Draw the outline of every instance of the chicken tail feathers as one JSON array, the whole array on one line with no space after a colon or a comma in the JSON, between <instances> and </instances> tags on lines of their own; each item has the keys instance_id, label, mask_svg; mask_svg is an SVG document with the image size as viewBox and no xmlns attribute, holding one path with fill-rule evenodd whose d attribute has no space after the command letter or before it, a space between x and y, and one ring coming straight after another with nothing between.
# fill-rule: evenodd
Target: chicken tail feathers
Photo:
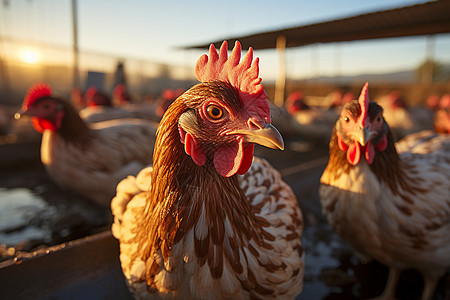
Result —
<instances>
[{"instance_id":1,"label":"chicken tail feathers","mask_svg":"<svg viewBox=\"0 0 450 300\"><path fill-rule=\"evenodd\" d=\"M116 193L115 197L111 200L111 210L114 217L114 222L112 225L112 232L114 237L120 240L122 230L122 223L124 216L124 214L130 201L137 195L143 192L147 192L150 186L151 174L153 169L150 165L141 170L137 176L129 176L119 182L116 189Z\"/></svg>"}]
</instances>

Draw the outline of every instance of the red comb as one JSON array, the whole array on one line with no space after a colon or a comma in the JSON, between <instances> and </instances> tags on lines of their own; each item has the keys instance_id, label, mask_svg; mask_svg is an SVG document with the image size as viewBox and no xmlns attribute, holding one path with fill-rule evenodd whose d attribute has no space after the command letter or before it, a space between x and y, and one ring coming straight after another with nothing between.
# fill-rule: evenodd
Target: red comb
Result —
<instances>
[{"instance_id":1,"label":"red comb","mask_svg":"<svg viewBox=\"0 0 450 300\"><path fill-rule=\"evenodd\" d=\"M439 107L445 109L450 108L450 94L444 94L441 98L439 102Z\"/></svg>"},{"instance_id":2,"label":"red comb","mask_svg":"<svg viewBox=\"0 0 450 300\"><path fill-rule=\"evenodd\" d=\"M196 77L199 81L204 82L216 80L230 83L233 86L239 91L239 95L245 106L256 106L259 113L264 114L264 118L270 122L270 110L267 101L267 95L261 83L262 79L258 77L259 75L259 58L253 59L253 49L250 47L240 63L241 53L241 45L237 40L229 57L228 58L227 40L222 43L218 54L212 43L209 49L209 57L205 54L198 59L194 69ZM260 101L264 99L264 103Z\"/></svg>"},{"instance_id":3,"label":"red comb","mask_svg":"<svg viewBox=\"0 0 450 300\"><path fill-rule=\"evenodd\" d=\"M175 100L177 98L175 90L169 89L167 89L163 91L162 96L164 99L171 100Z\"/></svg>"},{"instance_id":4,"label":"red comb","mask_svg":"<svg viewBox=\"0 0 450 300\"><path fill-rule=\"evenodd\" d=\"M302 100L303 98L303 94L299 91L295 91L290 93L286 100L287 102L289 101Z\"/></svg>"},{"instance_id":5,"label":"red comb","mask_svg":"<svg viewBox=\"0 0 450 300\"><path fill-rule=\"evenodd\" d=\"M88 88L85 93L85 97L89 99L92 99L95 95L97 92L97 88L94 86L92 86Z\"/></svg>"},{"instance_id":6,"label":"red comb","mask_svg":"<svg viewBox=\"0 0 450 300\"><path fill-rule=\"evenodd\" d=\"M358 124L363 128L365 124L365 122L367 115L369 104L368 87L369 83L367 81L362 89L362 90L358 100L359 103L361 108L361 114L359 118L358 119Z\"/></svg>"},{"instance_id":7,"label":"red comb","mask_svg":"<svg viewBox=\"0 0 450 300\"><path fill-rule=\"evenodd\" d=\"M36 83L29 89L24 99L23 106L22 106L25 110L39 99L45 97L51 96L52 92L51 88L48 84L44 83Z\"/></svg>"}]
</instances>

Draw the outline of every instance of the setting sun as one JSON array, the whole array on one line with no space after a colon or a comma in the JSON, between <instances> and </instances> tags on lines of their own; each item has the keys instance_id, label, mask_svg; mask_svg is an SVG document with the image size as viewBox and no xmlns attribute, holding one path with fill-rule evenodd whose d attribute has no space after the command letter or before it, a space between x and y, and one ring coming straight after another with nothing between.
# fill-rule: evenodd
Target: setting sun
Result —
<instances>
[{"instance_id":1,"label":"setting sun","mask_svg":"<svg viewBox=\"0 0 450 300\"><path fill-rule=\"evenodd\" d=\"M19 55L20 55L21 62L22 61L26 63L33 64L37 64L35 63L39 62L40 57L39 52L34 49L30 48L26 48L21 51Z\"/></svg>"}]
</instances>

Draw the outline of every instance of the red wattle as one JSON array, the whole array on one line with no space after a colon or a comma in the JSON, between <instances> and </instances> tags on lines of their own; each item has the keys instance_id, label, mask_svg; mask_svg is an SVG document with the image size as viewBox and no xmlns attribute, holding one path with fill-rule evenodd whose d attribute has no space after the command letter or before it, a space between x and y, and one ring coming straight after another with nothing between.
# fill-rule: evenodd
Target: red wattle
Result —
<instances>
[{"instance_id":1,"label":"red wattle","mask_svg":"<svg viewBox=\"0 0 450 300\"><path fill-rule=\"evenodd\" d=\"M56 131L56 129L55 125L51 122L45 119L37 118L38 117L33 117L32 120L32 124L36 131L40 132L38 133L43 133L43 131L47 129L52 131Z\"/></svg>"},{"instance_id":2,"label":"red wattle","mask_svg":"<svg viewBox=\"0 0 450 300\"><path fill-rule=\"evenodd\" d=\"M252 164L253 158L254 148L254 144L251 144L245 148L244 149L244 155L243 160L239 169L237 172L237 174L242 175L246 173L248 171Z\"/></svg>"},{"instance_id":3,"label":"red wattle","mask_svg":"<svg viewBox=\"0 0 450 300\"><path fill-rule=\"evenodd\" d=\"M230 177L236 174L240 168L244 159L244 153L243 142L241 139L240 141L223 146L217 149L214 154L214 165L219 174L225 177Z\"/></svg>"},{"instance_id":4,"label":"red wattle","mask_svg":"<svg viewBox=\"0 0 450 300\"><path fill-rule=\"evenodd\" d=\"M200 150L195 140L190 133L186 133L185 140L185 152L192 157L193 161L199 166L203 166L206 162L206 156L204 152Z\"/></svg>"},{"instance_id":5,"label":"red wattle","mask_svg":"<svg viewBox=\"0 0 450 300\"><path fill-rule=\"evenodd\" d=\"M346 151L348 149L348 145L344 143L340 134L339 133L337 134L338 140L338 145L340 150L342 151Z\"/></svg>"},{"instance_id":6,"label":"red wattle","mask_svg":"<svg viewBox=\"0 0 450 300\"><path fill-rule=\"evenodd\" d=\"M386 134L384 134L381 142L375 145L375 147L378 151L382 152L383 151L387 148L387 138Z\"/></svg>"},{"instance_id":7,"label":"red wattle","mask_svg":"<svg viewBox=\"0 0 450 300\"><path fill-rule=\"evenodd\" d=\"M385 150L387 146L387 137L388 136L384 135L380 143L373 145L369 141L365 147L361 147L361 145L357 142L355 142L349 146L344 143L340 135L337 133L338 141L338 145L340 150L344 151L348 150L347 153L347 159L350 164L354 165L358 164L361 158L361 152L364 151L364 157L369 164L373 163L375 156L375 149L380 152Z\"/></svg>"},{"instance_id":8,"label":"red wattle","mask_svg":"<svg viewBox=\"0 0 450 300\"><path fill-rule=\"evenodd\" d=\"M360 144L357 142L355 142L349 146L347 153L347 159L349 163L353 165L357 165L358 164L360 160L361 154Z\"/></svg>"},{"instance_id":9,"label":"red wattle","mask_svg":"<svg viewBox=\"0 0 450 300\"><path fill-rule=\"evenodd\" d=\"M369 141L365 148L365 157L366 161L370 164L372 164L375 156L375 149L373 145Z\"/></svg>"}]
</instances>

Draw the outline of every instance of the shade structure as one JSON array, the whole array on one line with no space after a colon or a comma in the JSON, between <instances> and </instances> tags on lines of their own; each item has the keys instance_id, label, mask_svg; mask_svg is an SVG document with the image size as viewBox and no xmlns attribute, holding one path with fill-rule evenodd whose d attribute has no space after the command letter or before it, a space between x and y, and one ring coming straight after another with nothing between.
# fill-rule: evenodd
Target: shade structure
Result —
<instances>
[{"instance_id":1,"label":"shade structure","mask_svg":"<svg viewBox=\"0 0 450 300\"><path fill-rule=\"evenodd\" d=\"M286 47L298 47L318 43L342 42L349 41L424 35L446 33L450 32L450 0L439 0L415 5L363 14L336 20L329 21L271 31L267 31L250 35L236 36L225 38L232 46L237 39L242 44L243 50L251 47L254 49L272 49L276 48L278 36L284 36L286 40ZM203 49L208 47L212 42L218 49L224 39L216 41L212 41L208 43L181 47L185 49Z\"/></svg>"},{"instance_id":2,"label":"shade structure","mask_svg":"<svg viewBox=\"0 0 450 300\"><path fill-rule=\"evenodd\" d=\"M323 22L248 35L225 38L232 46L238 39L244 49L251 47L256 50L269 49L276 49L283 57L285 48L306 46L312 44L363 40L412 36L430 35L450 32L450 0L440 0L404 7L362 14L350 17ZM285 79L286 81L284 58L280 58L276 84L274 103L281 106L284 101ZM207 43L182 47L184 49L201 49L208 48L212 43L218 49L224 40L223 39Z\"/></svg>"}]
</instances>

